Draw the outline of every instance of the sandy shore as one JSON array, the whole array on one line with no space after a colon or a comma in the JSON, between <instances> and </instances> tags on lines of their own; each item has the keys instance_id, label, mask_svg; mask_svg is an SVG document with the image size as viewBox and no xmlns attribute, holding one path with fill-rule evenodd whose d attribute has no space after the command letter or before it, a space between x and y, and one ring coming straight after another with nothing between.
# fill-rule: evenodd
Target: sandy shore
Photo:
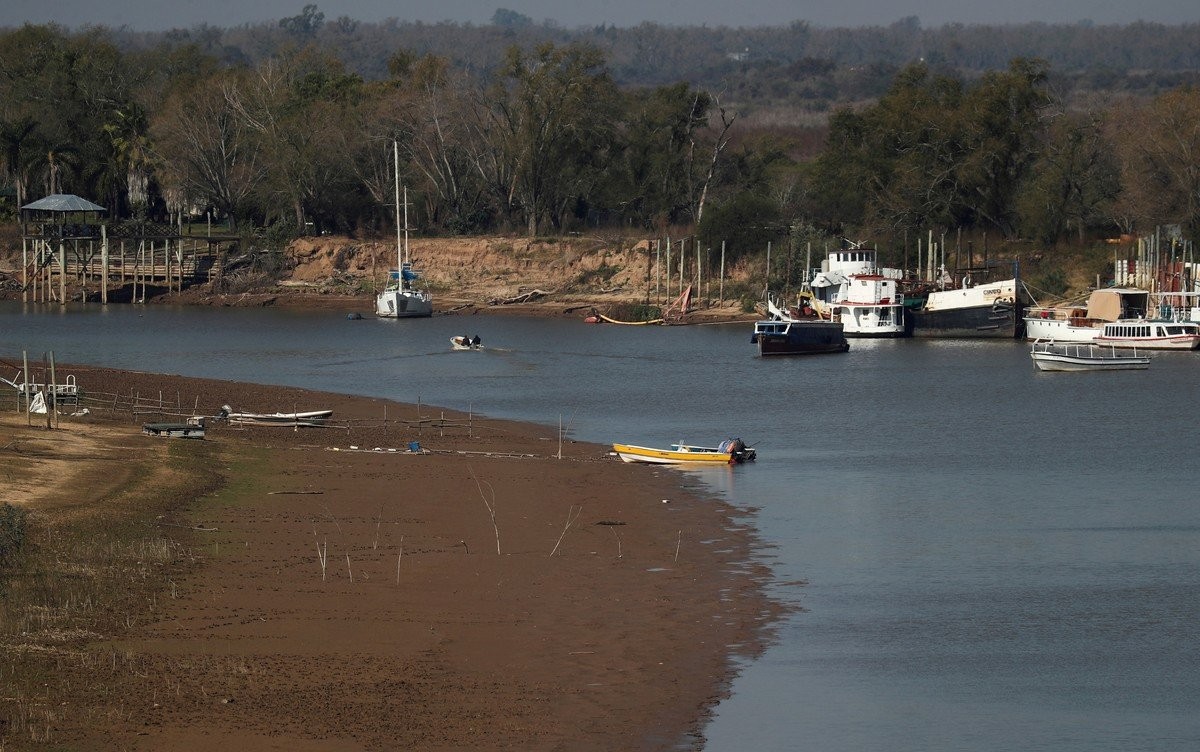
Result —
<instances>
[{"instance_id":1,"label":"sandy shore","mask_svg":"<svg viewBox=\"0 0 1200 752\"><path fill-rule=\"evenodd\" d=\"M195 485L204 495L180 500L179 516L168 529L188 551L187 571L156 597L152 618L79 648L130 668L105 673L112 692L85 691L94 661L62 662L78 681L51 741L94 749L185 750L584 749L674 749L682 741L700 748L703 721L728 684L735 656L756 654L778 609L762 594L766 571L754 562L754 539L735 509L689 485L678 471L621 464L601 446L558 439L554 429L370 399L284 388L66 366L90 393L137 398L138 409L61 422L56 432L28 428L10 412L0 427L0 463L20 462L22 442L78 434L100 444L113 443L96 432L113 432L126 453L140 457L194 453L220 482ZM213 412L224 403L246 411L334 409L334 427L317 429L237 428L211 422L203 443L140 436L148 398L167 412ZM25 484L36 491L16 503L54 510L53 499L77 490L87 474L59 472ZM91 469L111 478L122 460L108 455Z\"/></svg>"}]
</instances>

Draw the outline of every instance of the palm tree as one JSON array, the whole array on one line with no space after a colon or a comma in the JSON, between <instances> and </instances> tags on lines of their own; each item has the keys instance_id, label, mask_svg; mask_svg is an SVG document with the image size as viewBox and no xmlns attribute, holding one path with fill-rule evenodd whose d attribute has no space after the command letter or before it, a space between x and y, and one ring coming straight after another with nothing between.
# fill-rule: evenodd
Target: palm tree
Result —
<instances>
[{"instance_id":1,"label":"palm tree","mask_svg":"<svg viewBox=\"0 0 1200 752\"><path fill-rule=\"evenodd\" d=\"M35 150L38 139L36 122L33 118L27 116L11 121L0 121L0 164L3 168L2 174L10 181L16 190L17 206L22 206L26 203L32 161L35 157Z\"/></svg>"}]
</instances>

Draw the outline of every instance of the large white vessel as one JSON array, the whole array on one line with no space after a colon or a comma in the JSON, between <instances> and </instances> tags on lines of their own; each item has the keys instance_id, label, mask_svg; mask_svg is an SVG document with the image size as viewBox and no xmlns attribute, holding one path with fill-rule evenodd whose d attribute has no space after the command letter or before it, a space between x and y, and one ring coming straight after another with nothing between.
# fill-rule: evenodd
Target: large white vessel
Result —
<instances>
[{"instance_id":1,"label":"large white vessel","mask_svg":"<svg viewBox=\"0 0 1200 752\"><path fill-rule=\"evenodd\" d=\"M394 152L397 236L397 268L390 271L388 281L383 291L378 294L376 300L376 315L381 317L396 318L407 318L428 317L432 316L432 297L428 290L418 289L414 283L419 279L419 275L413 270L408 258L408 205L406 187L403 194L403 223L401 227L401 191L399 183L399 170L398 145L394 143Z\"/></svg>"},{"instance_id":2,"label":"large white vessel","mask_svg":"<svg viewBox=\"0 0 1200 752\"><path fill-rule=\"evenodd\" d=\"M896 337L905 334L905 313L903 296L899 289L899 283L903 276L902 270L877 267L875 249L851 248L831 252L809 283L812 299L812 306L821 318L841 323L846 337Z\"/></svg>"}]
</instances>

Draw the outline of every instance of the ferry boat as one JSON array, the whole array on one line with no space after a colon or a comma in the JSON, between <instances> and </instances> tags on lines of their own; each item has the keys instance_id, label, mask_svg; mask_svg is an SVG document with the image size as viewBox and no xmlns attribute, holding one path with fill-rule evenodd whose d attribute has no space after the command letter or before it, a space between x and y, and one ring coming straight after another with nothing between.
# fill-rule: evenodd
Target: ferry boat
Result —
<instances>
[{"instance_id":1,"label":"ferry boat","mask_svg":"<svg viewBox=\"0 0 1200 752\"><path fill-rule=\"evenodd\" d=\"M1101 332L1093 340L1096 344L1116 347L1167 350L1195 350L1200 347L1200 324L1182 321L1160 321L1139 319L1137 320L1120 320L1104 324Z\"/></svg>"},{"instance_id":2,"label":"ferry boat","mask_svg":"<svg viewBox=\"0 0 1200 752\"><path fill-rule=\"evenodd\" d=\"M897 337L906 334L904 298L898 287L903 276L903 270L877 267L877 255L875 250L855 247L830 252L820 271L815 273L809 282L812 306L821 318L842 323L845 337Z\"/></svg>"}]
</instances>

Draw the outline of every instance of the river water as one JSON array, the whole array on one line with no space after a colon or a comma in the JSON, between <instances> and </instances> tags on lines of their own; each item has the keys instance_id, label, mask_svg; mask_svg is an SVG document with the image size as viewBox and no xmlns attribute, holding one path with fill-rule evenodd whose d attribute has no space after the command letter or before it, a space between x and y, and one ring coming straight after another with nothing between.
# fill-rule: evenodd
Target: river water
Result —
<instances>
[{"instance_id":1,"label":"river water","mask_svg":"<svg viewBox=\"0 0 1200 752\"><path fill-rule=\"evenodd\" d=\"M1157 353L1147 371L1070 374L1037 373L1024 343L912 340L854 341L848 354L761 360L749 340L751 326L630 327L490 316L352 321L339 312L149 307L32 307L0 303L0 358L53 351L57 361L276 384L385 397L555 425L559 422L578 440L651 444L706 443L737 435L759 448L756 465L694 472L737 506L751 509L776 577L775 593L802 607L780 625L777 642L742 670L705 731L708 750L1073 751L1200 749L1200 522L1197 411L1200 353ZM448 339L459 334L482 336L484 351L451 352Z\"/></svg>"}]
</instances>

